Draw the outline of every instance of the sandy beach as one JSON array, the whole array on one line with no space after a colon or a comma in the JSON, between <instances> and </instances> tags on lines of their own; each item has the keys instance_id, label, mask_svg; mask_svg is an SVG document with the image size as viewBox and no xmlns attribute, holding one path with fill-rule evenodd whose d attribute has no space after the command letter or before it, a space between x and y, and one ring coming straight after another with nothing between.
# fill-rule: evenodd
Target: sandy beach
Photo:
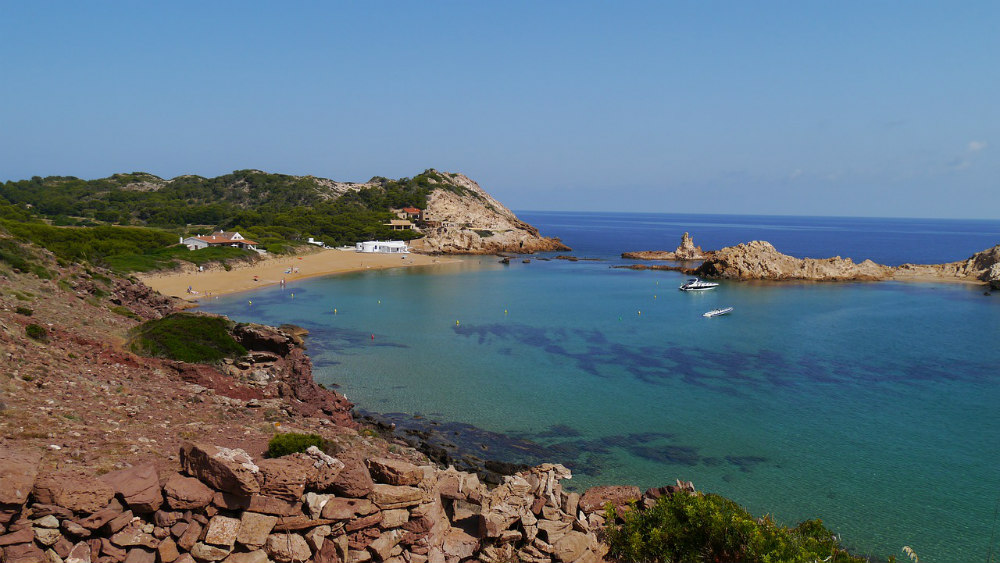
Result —
<instances>
[{"instance_id":1,"label":"sandy beach","mask_svg":"<svg viewBox=\"0 0 1000 563\"><path fill-rule=\"evenodd\" d=\"M454 259L416 254L386 254L362 253L332 249L315 250L317 251L291 256L269 257L252 264L234 266L230 271L217 267L200 271L193 267L182 272L140 274L135 276L147 285L163 294L191 301L278 284L283 280L288 284L310 277L359 271L370 269L382 269L418 266L456 262Z\"/></svg>"}]
</instances>

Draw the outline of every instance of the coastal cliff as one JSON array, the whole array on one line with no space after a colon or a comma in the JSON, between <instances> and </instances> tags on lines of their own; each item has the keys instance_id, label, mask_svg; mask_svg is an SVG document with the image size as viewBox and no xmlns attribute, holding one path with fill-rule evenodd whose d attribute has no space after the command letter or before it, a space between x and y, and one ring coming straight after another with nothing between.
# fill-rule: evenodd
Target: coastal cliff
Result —
<instances>
[{"instance_id":1,"label":"coastal cliff","mask_svg":"<svg viewBox=\"0 0 1000 563\"><path fill-rule=\"evenodd\" d=\"M622 253L621 257L625 259L648 260L687 261L696 260L703 260L711 257L715 253L711 251L706 252L699 246L695 246L692 238L687 231L682 236L679 246L673 251L635 251Z\"/></svg>"},{"instance_id":2,"label":"coastal cliff","mask_svg":"<svg viewBox=\"0 0 1000 563\"><path fill-rule=\"evenodd\" d=\"M424 238L412 241L412 246L417 252L454 254L493 254L501 252L527 253L571 250L558 239L541 236L538 229L518 219L513 212L481 188L479 184L462 174L438 173L444 181L432 178L431 182L434 187L429 195L424 216L430 226L424 229Z\"/></svg>"}]
</instances>

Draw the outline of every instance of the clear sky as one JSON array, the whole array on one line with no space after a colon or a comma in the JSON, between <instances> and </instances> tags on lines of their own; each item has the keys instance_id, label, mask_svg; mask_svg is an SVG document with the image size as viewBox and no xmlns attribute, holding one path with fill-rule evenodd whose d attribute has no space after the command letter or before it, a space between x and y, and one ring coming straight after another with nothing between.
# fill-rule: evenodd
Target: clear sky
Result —
<instances>
[{"instance_id":1,"label":"clear sky","mask_svg":"<svg viewBox=\"0 0 1000 563\"><path fill-rule=\"evenodd\" d=\"M362 181L374 176L409 177L429 167L466 173L513 209L1000 218L1000 1L577 2L77 2L0 0L0 181L58 174L97 179L116 172L147 171L167 178L188 173L213 176L244 168Z\"/></svg>"}]
</instances>

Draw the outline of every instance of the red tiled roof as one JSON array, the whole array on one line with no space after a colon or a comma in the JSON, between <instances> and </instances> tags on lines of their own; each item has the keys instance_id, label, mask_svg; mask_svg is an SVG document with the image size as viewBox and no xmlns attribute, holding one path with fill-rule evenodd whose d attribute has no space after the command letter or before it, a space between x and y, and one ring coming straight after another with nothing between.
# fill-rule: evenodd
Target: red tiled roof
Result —
<instances>
[{"instance_id":1,"label":"red tiled roof","mask_svg":"<svg viewBox=\"0 0 1000 563\"><path fill-rule=\"evenodd\" d=\"M413 207L405 207L407 208L403 208L403 211L407 213L418 213L418 215L421 211L421 209Z\"/></svg>"}]
</instances>

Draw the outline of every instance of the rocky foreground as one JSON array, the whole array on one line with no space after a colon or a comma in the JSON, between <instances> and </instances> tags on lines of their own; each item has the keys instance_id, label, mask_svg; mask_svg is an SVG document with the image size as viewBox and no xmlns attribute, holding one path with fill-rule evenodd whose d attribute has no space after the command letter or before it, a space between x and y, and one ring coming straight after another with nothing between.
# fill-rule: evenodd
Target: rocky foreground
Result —
<instances>
[{"instance_id":1,"label":"rocky foreground","mask_svg":"<svg viewBox=\"0 0 1000 563\"><path fill-rule=\"evenodd\" d=\"M878 264L870 260L857 263L849 258L834 257L825 259L797 258L779 252L771 243L764 241L753 241L715 251L704 251L699 247L695 247L688 233L684 233L681 244L674 252L652 251L622 253L622 257L627 259L680 261L703 260L699 267L633 265L633 269L663 269L680 271L690 275L716 279L751 280L862 281L898 280L984 282L994 289L1000 289L1000 245L980 252L963 261L932 265L906 264L896 267Z\"/></svg>"}]
</instances>

